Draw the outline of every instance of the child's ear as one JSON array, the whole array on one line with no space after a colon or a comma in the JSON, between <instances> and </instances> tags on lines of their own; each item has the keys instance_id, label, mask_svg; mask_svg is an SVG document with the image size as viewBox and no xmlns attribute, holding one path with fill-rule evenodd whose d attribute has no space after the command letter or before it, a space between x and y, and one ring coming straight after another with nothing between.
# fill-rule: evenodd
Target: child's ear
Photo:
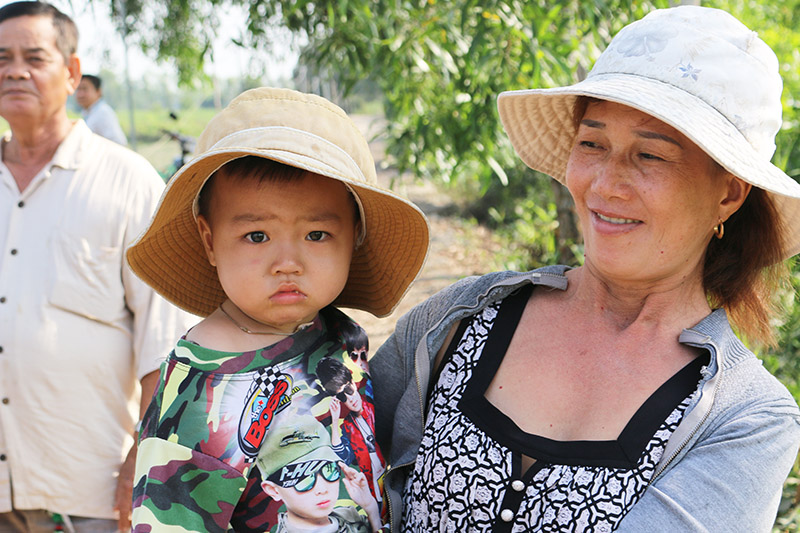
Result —
<instances>
[{"instance_id":1,"label":"child's ear","mask_svg":"<svg viewBox=\"0 0 800 533\"><path fill-rule=\"evenodd\" d=\"M363 226L361 220L358 220L355 225L354 234L355 238L354 239L354 248L353 246L354 251L358 249L361 244L362 244L364 239L364 235L362 235L362 230Z\"/></svg>"},{"instance_id":2,"label":"child's ear","mask_svg":"<svg viewBox=\"0 0 800 533\"><path fill-rule=\"evenodd\" d=\"M275 501L282 501L278 492L275 484L269 481L262 481L261 486L263 491L270 497Z\"/></svg>"},{"instance_id":3,"label":"child's ear","mask_svg":"<svg viewBox=\"0 0 800 533\"><path fill-rule=\"evenodd\" d=\"M209 262L212 266L216 266L214 257L212 233L209 222L207 220L203 215L198 215L196 219L197 227Z\"/></svg>"}]
</instances>

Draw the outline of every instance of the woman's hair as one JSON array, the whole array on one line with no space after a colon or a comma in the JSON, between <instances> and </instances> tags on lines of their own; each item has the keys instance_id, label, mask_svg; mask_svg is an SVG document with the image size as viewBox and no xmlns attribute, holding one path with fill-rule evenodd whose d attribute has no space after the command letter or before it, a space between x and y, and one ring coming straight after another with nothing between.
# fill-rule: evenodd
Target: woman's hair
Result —
<instances>
[{"instance_id":1,"label":"woman's hair","mask_svg":"<svg viewBox=\"0 0 800 533\"><path fill-rule=\"evenodd\" d=\"M724 235L722 239L712 238L706 249L703 270L703 287L711 307L724 307L733 325L748 341L766 345L775 345L775 333L770 323L777 311L775 296L788 271L782 259L785 255L785 247L780 219L771 198L763 189L752 187L742 206L724 222ZM573 121L576 131L589 104L598 100L594 98L579 96L574 107ZM723 167L714 161L712 172L724 172Z\"/></svg>"},{"instance_id":2,"label":"woman's hair","mask_svg":"<svg viewBox=\"0 0 800 533\"><path fill-rule=\"evenodd\" d=\"M785 252L780 221L772 200L763 189L753 187L741 207L724 222L724 235L722 239L712 238L706 250L703 271L703 285L712 307L725 307L732 322L746 339L766 345L774 345L775 335L770 323L777 310L775 294L787 272L783 259Z\"/></svg>"}]
</instances>

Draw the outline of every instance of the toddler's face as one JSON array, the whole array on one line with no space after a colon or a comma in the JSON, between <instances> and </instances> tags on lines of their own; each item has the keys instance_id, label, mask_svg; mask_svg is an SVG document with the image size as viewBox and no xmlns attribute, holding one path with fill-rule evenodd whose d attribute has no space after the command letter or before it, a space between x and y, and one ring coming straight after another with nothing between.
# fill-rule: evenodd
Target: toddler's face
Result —
<instances>
[{"instance_id":1,"label":"toddler's face","mask_svg":"<svg viewBox=\"0 0 800 533\"><path fill-rule=\"evenodd\" d=\"M334 301L346 284L356 236L356 216L352 197L341 182L309 173L302 179L283 183L261 182L254 180L233 180L224 173L219 173L214 179L207 218L197 217L201 236L211 264L216 266L218 277L227 296L246 314L264 324L288 330L313 319L319 310Z\"/></svg>"}]
</instances>

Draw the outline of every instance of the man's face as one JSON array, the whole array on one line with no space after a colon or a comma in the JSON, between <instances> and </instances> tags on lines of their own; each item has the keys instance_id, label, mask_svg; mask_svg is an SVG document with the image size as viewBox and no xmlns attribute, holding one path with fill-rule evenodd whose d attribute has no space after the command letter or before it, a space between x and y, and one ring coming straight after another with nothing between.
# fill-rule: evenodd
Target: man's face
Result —
<instances>
[{"instance_id":1,"label":"man's face","mask_svg":"<svg viewBox=\"0 0 800 533\"><path fill-rule=\"evenodd\" d=\"M101 97L101 93L99 89L95 88L94 84L87 79L82 79L75 93L76 100L81 107L85 109L89 108Z\"/></svg>"},{"instance_id":2,"label":"man's face","mask_svg":"<svg viewBox=\"0 0 800 533\"><path fill-rule=\"evenodd\" d=\"M73 54L66 63L56 44L56 30L48 16L20 16L0 22L0 115L14 125L34 126L44 124L59 113L65 113L65 107L68 96L74 92L80 77L79 61Z\"/></svg>"}]
</instances>

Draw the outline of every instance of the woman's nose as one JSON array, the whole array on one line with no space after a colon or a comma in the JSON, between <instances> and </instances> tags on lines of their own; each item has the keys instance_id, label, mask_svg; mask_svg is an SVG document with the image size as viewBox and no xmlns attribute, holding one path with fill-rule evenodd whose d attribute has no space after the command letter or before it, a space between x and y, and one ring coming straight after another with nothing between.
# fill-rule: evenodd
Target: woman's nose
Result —
<instances>
[{"instance_id":1,"label":"woman's nose","mask_svg":"<svg viewBox=\"0 0 800 533\"><path fill-rule=\"evenodd\" d=\"M635 172L630 163L624 155L612 155L597 164L591 184L591 191L604 198L619 197L625 197L630 188L632 173Z\"/></svg>"}]
</instances>

